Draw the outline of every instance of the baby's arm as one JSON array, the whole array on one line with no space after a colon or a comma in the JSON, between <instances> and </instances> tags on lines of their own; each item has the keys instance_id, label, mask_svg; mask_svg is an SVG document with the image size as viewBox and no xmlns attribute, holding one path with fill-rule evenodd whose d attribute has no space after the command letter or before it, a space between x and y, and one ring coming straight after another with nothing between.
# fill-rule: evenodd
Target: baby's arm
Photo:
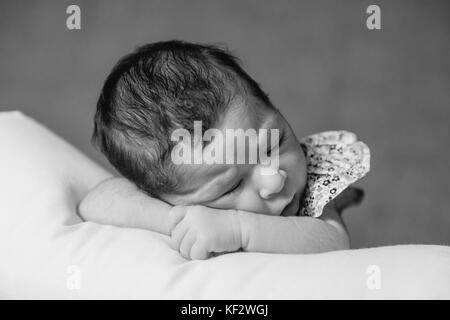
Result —
<instances>
[{"instance_id":1,"label":"baby's arm","mask_svg":"<svg viewBox=\"0 0 450 320\"><path fill-rule=\"evenodd\" d=\"M230 252L240 249L251 252L282 253L302 254L311 253L317 253L336 250L349 249L348 235L338 212L332 202L325 209L320 219L308 217L294 217L272 216L252 213L243 211L214 209L202 206L174 206L169 215L174 226L171 235L172 246L186 258L195 259L206 259L213 253Z\"/></svg>"},{"instance_id":2,"label":"baby's arm","mask_svg":"<svg viewBox=\"0 0 450 320\"><path fill-rule=\"evenodd\" d=\"M152 198L140 191L134 184L123 178L112 178L102 182L89 192L79 205L79 213L82 218L89 221L123 227L131 227L147 229L171 236L173 245L187 258L205 259L211 252L225 252L234 251L242 248L246 251L284 253L304 253L321 252L348 248L348 237L340 216L334 206L327 205L320 219L305 217L288 217L270 216L235 210L219 210L202 206L174 207L158 199ZM188 230L191 236L185 237Z\"/></svg>"},{"instance_id":3,"label":"baby's arm","mask_svg":"<svg viewBox=\"0 0 450 320\"><path fill-rule=\"evenodd\" d=\"M168 214L172 206L158 199L150 197L141 191L132 183L124 178L111 178L102 182L93 189L88 194L80 203L78 209L80 215L84 220L123 227L142 228L169 235L171 227L169 224Z\"/></svg>"},{"instance_id":4,"label":"baby's arm","mask_svg":"<svg viewBox=\"0 0 450 320\"><path fill-rule=\"evenodd\" d=\"M242 240L242 247L244 251L259 252L282 253L295 253L299 254L316 253L338 250L349 249L349 238L341 218L332 201L325 208L320 218L302 217L285 217L261 215L238 211Z\"/></svg>"},{"instance_id":5,"label":"baby's arm","mask_svg":"<svg viewBox=\"0 0 450 320\"><path fill-rule=\"evenodd\" d=\"M243 246L244 250L249 251L275 252L286 253L316 253L336 250L349 249L350 245L349 237L341 216L343 210L352 206L360 204L364 197L364 193L361 189L353 187L348 187L332 201L326 205L320 218L302 217L285 217L288 219L278 219L281 217L250 214L245 212L239 212Z\"/></svg>"}]
</instances>

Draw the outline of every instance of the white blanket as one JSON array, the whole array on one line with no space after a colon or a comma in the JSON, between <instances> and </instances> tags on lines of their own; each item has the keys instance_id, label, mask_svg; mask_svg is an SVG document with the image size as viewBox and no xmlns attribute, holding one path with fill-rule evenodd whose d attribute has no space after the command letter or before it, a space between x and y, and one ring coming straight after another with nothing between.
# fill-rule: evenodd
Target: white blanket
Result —
<instances>
[{"instance_id":1,"label":"white blanket","mask_svg":"<svg viewBox=\"0 0 450 320\"><path fill-rule=\"evenodd\" d=\"M19 112L0 113L0 298L56 298L60 299L83 298L166 299L171 298L216 299L313 299L336 298L341 299L450 298L450 247L423 245L406 245L344 251L313 255L286 255L247 253L227 254L204 261L187 261L169 247L168 237L143 230L119 228L81 221L76 212L77 203L92 187L110 174L46 128Z\"/></svg>"}]
</instances>

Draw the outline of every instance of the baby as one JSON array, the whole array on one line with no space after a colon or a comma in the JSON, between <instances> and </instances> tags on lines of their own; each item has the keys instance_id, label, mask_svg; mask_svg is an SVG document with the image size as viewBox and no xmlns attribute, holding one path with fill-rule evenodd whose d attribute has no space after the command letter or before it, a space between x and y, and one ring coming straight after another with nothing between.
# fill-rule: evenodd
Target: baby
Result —
<instances>
[{"instance_id":1,"label":"baby","mask_svg":"<svg viewBox=\"0 0 450 320\"><path fill-rule=\"evenodd\" d=\"M235 58L226 51L215 46L194 44L180 41L168 41L146 45L120 60L105 81L97 106L93 138L111 163L125 177L108 179L97 186L79 204L79 214L85 220L125 227L144 228L170 236L172 246L188 259L204 259L218 253L238 251L281 253L315 253L349 248L349 238L340 215L343 209L362 200L362 191L348 186L368 173L370 156L368 147L357 140L354 134L344 131L327 131L298 141L291 127L260 87L241 67ZM181 129L193 134L195 123L200 123L203 130L215 129L216 136L207 143L200 143L196 137L188 145L194 153L205 154L218 141L217 137L230 131L241 132L253 129L267 129L271 137L258 136L256 144L247 143L244 147L245 159L261 145L267 146L267 156L276 155L276 165L270 173L263 173L268 164L258 158L256 162L244 161L174 163L174 149L182 143L174 138L173 132Z\"/></svg>"}]
</instances>

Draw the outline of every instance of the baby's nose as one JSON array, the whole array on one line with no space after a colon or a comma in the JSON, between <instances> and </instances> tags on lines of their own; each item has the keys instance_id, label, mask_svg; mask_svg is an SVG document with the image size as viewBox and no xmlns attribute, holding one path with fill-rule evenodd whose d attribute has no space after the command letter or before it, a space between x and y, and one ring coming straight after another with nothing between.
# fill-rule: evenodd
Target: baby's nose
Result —
<instances>
[{"instance_id":1,"label":"baby's nose","mask_svg":"<svg viewBox=\"0 0 450 320\"><path fill-rule=\"evenodd\" d=\"M285 171L280 169L276 174L270 175L261 175L262 181L262 186L259 192L261 198L266 199L270 198L273 195L278 193L282 191L284 187L287 174Z\"/></svg>"}]
</instances>

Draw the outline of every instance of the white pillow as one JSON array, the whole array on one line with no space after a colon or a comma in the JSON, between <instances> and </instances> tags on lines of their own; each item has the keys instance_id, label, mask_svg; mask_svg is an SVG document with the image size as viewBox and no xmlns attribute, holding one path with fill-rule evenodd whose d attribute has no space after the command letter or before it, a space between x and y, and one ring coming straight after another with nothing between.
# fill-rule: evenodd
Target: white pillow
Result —
<instances>
[{"instance_id":1,"label":"white pillow","mask_svg":"<svg viewBox=\"0 0 450 320\"><path fill-rule=\"evenodd\" d=\"M168 237L143 230L112 227L81 221L76 212L77 203L92 187L110 174L46 128L19 112L3 112L0 116L0 298L55 298L59 299L78 298L139 298L245 299L382 298L450 298L450 248L445 246L407 245L335 252L313 255L286 255L247 253L227 254L204 261L187 261L169 247Z\"/></svg>"}]
</instances>

